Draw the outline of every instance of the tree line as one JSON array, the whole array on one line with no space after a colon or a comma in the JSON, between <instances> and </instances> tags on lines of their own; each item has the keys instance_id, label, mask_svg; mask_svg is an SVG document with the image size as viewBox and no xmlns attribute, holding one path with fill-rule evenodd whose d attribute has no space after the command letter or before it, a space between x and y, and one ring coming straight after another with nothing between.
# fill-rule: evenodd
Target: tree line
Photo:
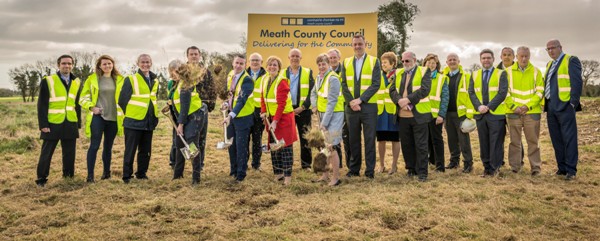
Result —
<instances>
[{"instance_id":1,"label":"tree line","mask_svg":"<svg viewBox=\"0 0 600 241\"><path fill-rule=\"evenodd\" d=\"M399 56L407 49L412 29L412 23L420 11L417 5L400 0L394 0L378 6L378 57L387 52L394 52ZM22 98L24 102L34 101L39 89L39 83L44 76L52 74L56 71L56 64L55 59L47 59L24 64L10 69L8 74L15 88L12 95L16 94ZM245 54L246 40L244 32L239 43L242 49L226 53L212 52L201 50L205 66L213 73L217 94L224 99L226 98L225 87L225 76L228 70L232 69L231 63L235 54ZM582 60L583 76L583 96L600 96L600 85L592 83L600 78L600 63L595 60ZM94 52L70 52L75 61L72 73L83 81L94 72L94 62L101 54ZM167 99L168 70L166 66L155 62L152 71L158 75L159 87L158 95L159 99ZM136 73L137 67L133 62L123 69L119 69L121 73L126 74ZM481 68L477 63L465 69L473 71ZM6 91L0 91L0 94L12 94Z\"/></svg>"}]
</instances>

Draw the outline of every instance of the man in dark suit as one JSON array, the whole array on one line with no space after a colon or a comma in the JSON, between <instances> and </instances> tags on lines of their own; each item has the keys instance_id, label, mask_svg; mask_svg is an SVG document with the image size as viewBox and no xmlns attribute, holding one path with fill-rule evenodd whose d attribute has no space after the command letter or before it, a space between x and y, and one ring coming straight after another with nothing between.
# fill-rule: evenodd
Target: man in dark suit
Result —
<instances>
[{"instance_id":1,"label":"man in dark suit","mask_svg":"<svg viewBox=\"0 0 600 241\"><path fill-rule=\"evenodd\" d=\"M547 119L550 137L554 148L556 160L558 165L557 175L564 175L566 180L571 180L575 178L577 171L578 153L576 111L581 111L580 100L582 86L581 63L577 57L568 55L563 53L561 43L557 40L551 40L547 42L546 47L548 54L552 59L547 66L544 95L545 99L544 111L547 111Z\"/></svg>"},{"instance_id":2,"label":"man in dark suit","mask_svg":"<svg viewBox=\"0 0 600 241\"><path fill-rule=\"evenodd\" d=\"M250 130L254 123L254 115L255 107L252 98L254 87L254 82L245 69L245 56L241 55L236 55L232 63L233 69L228 75L227 82L227 90L229 94L229 99L223 103L222 109L230 111L222 123L227 124L227 138L233 138L233 144L229 147L230 163L230 175L234 177L236 182L240 182L244 180L246 176L247 167L249 156L249 142Z\"/></svg>"},{"instance_id":3,"label":"man in dark suit","mask_svg":"<svg viewBox=\"0 0 600 241\"><path fill-rule=\"evenodd\" d=\"M40 84L40 89L37 107L39 128L41 132L40 137L43 141L42 147L37 168L37 177L36 184L42 188L46 183L49 172L51 160L55 149L59 141L61 142L63 167L62 170L64 178L71 178L74 176L76 145L76 140L79 136L81 109L79 102L81 81L71 73L73 67L74 61L72 57L68 55L62 55L57 60L59 71L55 74L43 78Z\"/></svg>"},{"instance_id":4,"label":"man in dark suit","mask_svg":"<svg viewBox=\"0 0 600 241\"><path fill-rule=\"evenodd\" d=\"M410 177L418 175L419 181L423 182L427 181L428 173L428 145L429 129L428 124L432 118L428 95L429 95L431 84L431 74L429 68L417 66L416 55L412 52L407 51L402 54L402 62L404 67L397 72L396 77L396 81L391 83L389 91L392 101L398 105L397 112L395 116L400 126L399 134L401 142L402 152L406 167L408 176Z\"/></svg>"},{"instance_id":5,"label":"man in dark suit","mask_svg":"<svg viewBox=\"0 0 600 241\"><path fill-rule=\"evenodd\" d=\"M366 54L365 49L366 42L363 35L355 35L352 40L352 44L354 52L354 56L345 59L343 63L341 74L342 80L342 91L346 102L345 107L345 112L346 122L348 126L352 157L349 167L348 177L359 176L362 159L361 144L361 130L363 131L365 158L366 165L365 174L367 178L373 179L376 159L375 142L377 118L377 107L378 93L381 83L381 71L380 62L376 57Z\"/></svg>"},{"instance_id":6,"label":"man in dark suit","mask_svg":"<svg viewBox=\"0 0 600 241\"><path fill-rule=\"evenodd\" d=\"M341 53L337 48L333 48L327 51L331 68L336 74L340 75L342 68L342 64L340 63L341 57ZM342 130L342 136L345 156L346 158L346 166L348 167L351 161L351 156L348 126L347 125L346 118L344 118L344 124ZM342 152L338 150L339 163L339 167L342 168Z\"/></svg>"},{"instance_id":7,"label":"man in dark suit","mask_svg":"<svg viewBox=\"0 0 600 241\"><path fill-rule=\"evenodd\" d=\"M312 70L306 67L301 67L300 62L302 59L302 52L298 49L293 49L289 51L288 58L290 62L290 66L287 68L282 70L280 74L290 81L290 92L292 99L292 106L294 109L296 125L300 139L301 167L306 170L311 168L312 162L312 154L311 150L308 146L308 140L303 136L311 129L310 91L314 85L314 80Z\"/></svg>"},{"instance_id":8,"label":"man in dark suit","mask_svg":"<svg viewBox=\"0 0 600 241\"><path fill-rule=\"evenodd\" d=\"M503 162L504 152L504 143L506 132L506 118L505 120L506 107L504 103L508 89L508 82L506 72L493 67L494 58L493 53L490 49L485 49L480 52L480 60L483 69L475 71L471 76L469 88L469 96L474 107L478 112L474 117L477 123L477 128L480 145L480 154L484 167L483 177L494 176L499 174L499 170Z\"/></svg>"}]
</instances>

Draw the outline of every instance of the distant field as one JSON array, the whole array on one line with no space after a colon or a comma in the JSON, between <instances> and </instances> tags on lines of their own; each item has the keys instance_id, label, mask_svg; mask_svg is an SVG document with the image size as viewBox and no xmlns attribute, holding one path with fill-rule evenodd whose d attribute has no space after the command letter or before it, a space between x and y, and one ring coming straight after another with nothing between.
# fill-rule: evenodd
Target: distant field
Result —
<instances>
[{"instance_id":1,"label":"distant field","mask_svg":"<svg viewBox=\"0 0 600 241\"><path fill-rule=\"evenodd\" d=\"M600 240L600 99L583 98L584 111L578 114L580 163L577 180L567 182L553 175L556 166L544 115L541 128L542 176L530 177L528 160L520 173L512 174L507 167L502 168L503 175L496 178L481 178L482 167L476 133L471 135L475 162L473 174L462 174L458 169L436 174L430 167L430 181L422 183L405 175L402 157L399 164L399 174L377 174L373 181L363 177L344 179L341 186L333 188L309 182L317 175L300 169L298 143L295 147L295 160L292 186L286 187L273 180L270 155L262 155L262 172L249 170L247 179L240 185L230 184L228 154L214 148L222 136L219 111L210 112L206 159L201 186L191 187L190 163L186 164L185 179L171 181L172 173L167 161L172 134L167 120L161 117L158 129L155 133L148 180L134 180L128 186L121 182L123 150L123 138L118 136L113 151L112 180L100 180L102 165L100 153L96 165L96 184L86 184L86 153L89 143L82 131L77 145L76 178L64 180L61 176L61 149L55 152L48 186L39 189L34 183L40 145L35 103L23 103L12 98L0 98L0 240L281 240ZM391 152L389 144L385 167L391 167ZM446 149L446 161L450 155Z\"/></svg>"},{"instance_id":2,"label":"distant field","mask_svg":"<svg viewBox=\"0 0 600 241\"><path fill-rule=\"evenodd\" d=\"M0 97L0 102L14 102L21 101L22 103L22 97L21 97L15 96L17 97Z\"/></svg>"}]
</instances>

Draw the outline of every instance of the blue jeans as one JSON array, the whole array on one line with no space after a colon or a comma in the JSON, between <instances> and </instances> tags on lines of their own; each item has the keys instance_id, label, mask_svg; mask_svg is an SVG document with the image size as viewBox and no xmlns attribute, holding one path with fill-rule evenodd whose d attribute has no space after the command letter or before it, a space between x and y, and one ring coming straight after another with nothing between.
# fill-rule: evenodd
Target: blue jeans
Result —
<instances>
[{"instance_id":1,"label":"blue jeans","mask_svg":"<svg viewBox=\"0 0 600 241\"><path fill-rule=\"evenodd\" d=\"M103 119L100 115L93 115L91 125L91 137L90 146L87 153L87 161L88 177L93 179L94 175L94 169L96 161L96 157L102 140L102 136L104 135L103 150L102 154L103 168L103 176L110 176L110 169L112 154L112 149L115 137L116 137L118 129L116 121L107 121Z\"/></svg>"}]
</instances>

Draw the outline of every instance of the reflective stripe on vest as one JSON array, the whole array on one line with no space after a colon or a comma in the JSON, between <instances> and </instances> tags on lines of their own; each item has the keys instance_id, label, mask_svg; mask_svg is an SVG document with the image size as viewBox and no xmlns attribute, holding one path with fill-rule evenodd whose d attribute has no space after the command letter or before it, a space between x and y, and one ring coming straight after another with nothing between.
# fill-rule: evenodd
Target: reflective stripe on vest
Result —
<instances>
[{"instance_id":1,"label":"reflective stripe on vest","mask_svg":"<svg viewBox=\"0 0 600 241\"><path fill-rule=\"evenodd\" d=\"M417 66L413 74L412 87L412 91L415 92L421 88L421 81L425 74L427 69L424 67ZM429 101L429 97L427 96L419 101L415 107L418 112L422 114L429 113L431 112L431 107ZM404 73L405 69L403 68L396 72L396 88L400 96L404 95L400 91L402 76Z\"/></svg>"},{"instance_id":2,"label":"reflective stripe on vest","mask_svg":"<svg viewBox=\"0 0 600 241\"><path fill-rule=\"evenodd\" d=\"M528 114L536 114L543 113L540 104L543 97L544 86L542 80L538 78L540 70L534 67L530 62L523 73L519 68L518 63L515 63L507 72L509 84L507 96L505 101L507 105L506 114L514 113L513 109L525 105L529 108Z\"/></svg>"},{"instance_id":3,"label":"reflective stripe on vest","mask_svg":"<svg viewBox=\"0 0 600 241\"><path fill-rule=\"evenodd\" d=\"M188 111L188 115L195 112L201 108L202 107L202 103L201 98L200 98L195 86L194 87L192 93L191 92L190 106ZM181 103L180 97L181 87L181 82L183 81L178 81L176 90L173 94L173 103L178 113L180 113Z\"/></svg>"},{"instance_id":4,"label":"reflective stripe on vest","mask_svg":"<svg viewBox=\"0 0 600 241\"><path fill-rule=\"evenodd\" d=\"M267 72L264 77L262 92L266 107L269 116L274 116L277 110L277 99L276 101L277 94L277 90L280 83L284 78L279 74L270 86L269 85L270 76ZM283 111L283 114L291 113L293 110L291 96L292 95L288 92L287 98L286 105Z\"/></svg>"},{"instance_id":5,"label":"reflective stripe on vest","mask_svg":"<svg viewBox=\"0 0 600 241\"><path fill-rule=\"evenodd\" d=\"M320 87L317 92L317 108L319 112L326 112L328 102L329 90L329 83L330 77L334 76L340 79L338 75L333 71L329 71L322 81L321 80ZM340 89L336 104L333 111L336 112L344 112L344 98L342 94L341 87Z\"/></svg>"},{"instance_id":6,"label":"reflective stripe on vest","mask_svg":"<svg viewBox=\"0 0 600 241\"><path fill-rule=\"evenodd\" d=\"M570 101L571 93L571 88L569 70L569 64L571 56L566 54L565 53L562 60L559 64L558 69L556 73L558 84L557 82L559 97L560 101L566 102ZM551 60L547 65L546 76L548 76L548 72L551 66L552 62ZM549 79L546 81L550 81Z\"/></svg>"},{"instance_id":7,"label":"reflective stripe on vest","mask_svg":"<svg viewBox=\"0 0 600 241\"><path fill-rule=\"evenodd\" d=\"M88 110L92 107L95 107L98 99L99 92L100 92L99 88L97 75L94 73L88 77L88 78L84 83L84 87L81 93L80 100L80 104L84 110ZM123 134L123 124L124 114L121 107L117 104L116 104L117 120L117 135L122 136ZM119 103L118 100L123 83L124 78L120 75L118 75L115 82L115 103ZM86 116L86 124L85 133L86 137L91 138L91 124L93 117L93 112L89 110Z\"/></svg>"},{"instance_id":8,"label":"reflective stripe on vest","mask_svg":"<svg viewBox=\"0 0 600 241\"><path fill-rule=\"evenodd\" d=\"M387 87L385 84L385 80L382 76L381 86L384 88L380 88L378 92L379 96L379 100L377 101L378 111L378 115L382 114L384 110L389 114L395 114L396 112L396 103L393 102L389 94L389 89L391 85L391 83L395 82L395 73L389 78ZM383 72L382 75L383 77Z\"/></svg>"},{"instance_id":9,"label":"reflective stripe on vest","mask_svg":"<svg viewBox=\"0 0 600 241\"><path fill-rule=\"evenodd\" d=\"M236 105L237 104L237 100L241 91L241 87L244 79L246 77L250 78L250 77L246 71L244 70L239 79L237 80L235 89L232 97L233 99L231 108L233 109ZM245 104L240 111L236 116L236 118L240 117L244 117L254 113L254 110L255 106L253 102L254 100L248 96L246 101ZM228 74L227 81L227 88L228 92L231 88L231 85L234 77L235 77L234 71L233 70Z\"/></svg>"},{"instance_id":10,"label":"reflective stripe on vest","mask_svg":"<svg viewBox=\"0 0 600 241\"><path fill-rule=\"evenodd\" d=\"M437 118L438 117L439 109L441 105L441 99L442 89L445 83L446 85L448 80L448 79L446 75L443 74L438 72L436 79L432 79L431 84L431 89L429 95L430 103L431 107L431 111L433 118Z\"/></svg>"},{"instance_id":11,"label":"reflective stripe on vest","mask_svg":"<svg viewBox=\"0 0 600 241\"><path fill-rule=\"evenodd\" d=\"M76 104L75 100L80 86L80 80L77 78L71 81L68 92L57 74L54 74L50 76L46 76L46 79L50 95L48 109L48 122L54 124L59 124L63 123L65 119L70 122L78 122L78 117L75 108Z\"/></svg>"},{"instance_id":12,"label":"reflective stripe on vest","mask_svg":"<svg viewBox=\"0 0 600 241\"><path fill-rule=\"evenodd\" d=\"M304 67L300 67L300 73L299 71L300 76L299 80L300 94L299 99L298 106L302 106L305 100L308 96L310 91L310 84L311 70L308 68ZM283 77L287 79L288 73L288 69L290 68L287 68L279 74ZM291 78L290 76L290 81L288 82L291 82Z\"/></svg>"},{"instance_id":13,"label":"reflective stripe on vest","mask_svg":"<svg viewBox=\"0 0 600 241\"><path fill-rule=\"evenodd\" d=\"M497 93L499 89L499 83L501 74L505 70L502 70L495 68L490 77L488 83L488 93L489 101L493 100ZM482 74L483 70L479 68L474 74L474 90L479 101L483 104L482 97ZM498 115L504 115L506 112L506 107L504 99L498 106L495 110L489 110L491 114Z\"/></svg>"},{"instance_id":14,"label":"reflective stripe on vest","mask_svg":"<svg viewBox=\"0 0 600 241\"><path fill-rule=\"evenodd\" d=\"M130 118L136 120L143 120L147 113L150 101L152 102L155 116L158 116L158 110L156 100L156 94L158 86L158 81L155 80L151 91L144 78L138 73L135 74L128 77L133 88L133 92L130 100L127 105L126 110L125 117Z\"/></svg>"},{"instance_id":15,"label":"reflective stripe on vest","mask_svg":"<svg viewBox=\"0 0 600 241\"><path fill-rule=\"evenodd\" d=\"M360 76L360 94L362 95L364 91L370 87L372 83L372 75L374 66L376 62L377 58L369 55L365 55L365 59L362 66ZM348 87L351 94L354 98L358 98L360 96L354 96L354 87L355 73L354 66L353 62L355 57L351 57L344 60L344 69L346 78L346 82ZM376 104L380 97L378 92L371 97L368 101L368 103ZM380 84L380 90L382 88Z\"/></svg>"},{"instance_id":16,"label":"reflective stripe on vest","mask_svg":"<svg viewBox=\"0 0 600 241\"><path fill-rule=\"evenodd\" d=\"M257 108L261 108L261 100L262 91L261 89L263 79L264 81L264 76L266 75L263 75L254 80L253 98L252 98L254 102L253 103L256 109Z\"/></svg>"}]
</instances>

